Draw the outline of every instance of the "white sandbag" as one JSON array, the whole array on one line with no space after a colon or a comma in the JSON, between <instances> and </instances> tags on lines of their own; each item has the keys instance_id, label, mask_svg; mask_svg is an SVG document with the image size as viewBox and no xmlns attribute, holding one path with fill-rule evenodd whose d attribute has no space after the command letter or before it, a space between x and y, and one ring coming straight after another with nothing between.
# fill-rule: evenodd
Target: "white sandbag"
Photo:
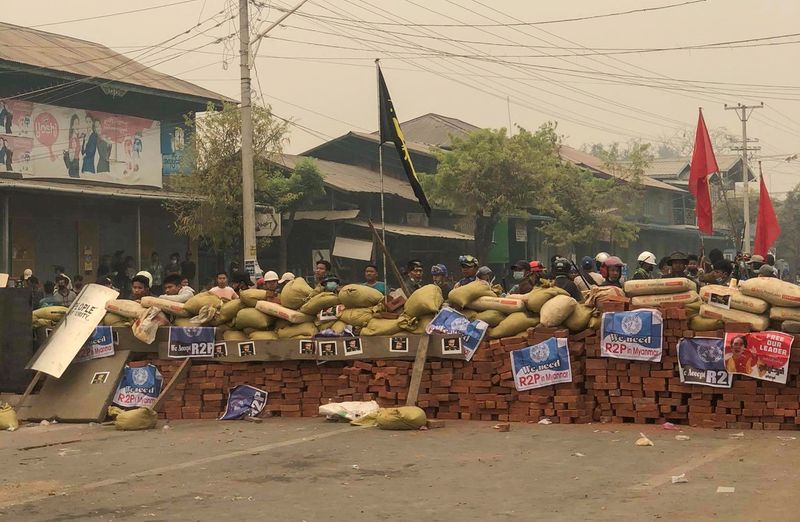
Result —
<instances>
[{"instance_id":1,"label":"white sandbag","mask_svg":"<svg viewBox=\"0 0 800 522\"><path fill-rule=\"evenodd\" d=\"M665 278L661 279L635 280L629 280L624 283L624 292L628 297L637 296L666 294L679 293L697 290L695 283L686 278Z\"/></svg>"},{"instance_id":2,"label":"white sandbag","mask_svg":"<svg viewBox=\"0 0 800 522\"><path fill-rule=\"evenodd\" d=\"M177 302L152 296L148 296L141 299L141 305L146 308L157 307L162 311L177 317L190 317L190 313L185 308L184 303Z\"/></svg>"},{"instance_id":3,"label":"white sandbag","mask_svg":"<svg viewBox=\"0 0 800 522\"><path fill-rule=\"evenodd\" d=\"M772 305L788 307L800 307L800 286L775 278L758 277L749 279L740 283L739 290L746 295L762 299Z\"/></svg>"},{"instance_id":4,"label":"white sandbag","mask_svg":"<svg viewBox=\"0 0 800 522\"><path fill-rule=\"evenodd\" d=\"M105 307L107 311L117 314L117 315L129 318L136 319L142 316L146 313L147 309L138 303L130 300L116 299L118 300L111 300L107 302Z\"/></svg>"},{"instance_id":5,"label":"white sandbag","mask_svg":"<svg viewBox=\"0 0 800 522\"><path fill-rule=\"evenodd\" d=\"M350 402L330 403L319 406L319 415L331 418L343 418L351 421L362 417L372 412L377 411L380 407L376 401L352 401Z\"/></svg>"},{"instance_id":6,"label":"white sandbag","mask_svg":"<svg viewBox=\"0 0 800 522\"><path fill-rule=\"evenodd\" d=\"M732 288L727 286L717 285L708 285L701 288L699 295L704 302L708 302L710 294L725 295L731 295L730 307L735 309L758 314L762 314L766 312L769 304L762 299L750 296L744 294L736 288Z\"/></svg>"},{"instance_id":7,"label":"white sandbag","mask_svg":"<svg viewBox=\"0 0 800 522\"><path fill-rule=\"evenodd\" d=\"M478 311L494 310L508 314L520 311L524 311L526 307L526 301L515 299L496 297L492 297L484 296L477 299L468 304L467 303L467 308Z\"/></svg>"},{"instance_id":8,"label":"white sandbag","mask_svg":"<svg viewBox=\"0 0 800 522\"><path fill-rule=\"evenodd\" d=\"M696 291L692 291L670 294L661 294L636 296L631 298L631 304L634 306L657 306L661 304L672 303L677 303L688 304L699 300L699 296Z\"/></svg>"},{"instance_id":9,"label":"white sandbag","mask_svg":"<svg viewBox=\"0 0 800 522\"><path fill-rule=\"evenodd\" d=\"M748 323L754 331L762 331L768 329L769 325L769 318L763 315L759 315L739 310L719 308L708 304L703 304L700 308L700 316L711 319L716 319L728 322L733 322Z\"/></svg>"},{"instance_id":10,"label":"white sandbag","mask_svg":"<svg viewBox=\"0 0 800 522\"><path fill-rule=\"evenodd\" d=\"M769 309L769 317L773 320L784 321L788 320L793 321L800 321L800 308L774 306Z\"/></svg>"},{"instance_id":11,"label":"white sandbag","mask_svg":"<svg viewBox=\"0 0 800 522\"><path fill-rule=\"evenodd\" d=\"M314 322L315 318L314 316L306 314L300 312L269 301L258 301L255 306L256 309L265 314L282 319L294 324L299 324L309 322Z\"/></svg>"},{"instance_id":12,"label":"white sandbag","mask_svg":"<svg viewBox=\"0 0 800 522\"><path fill-rule=\"evenodd\" d=\"M545 302L540 311L540 322L543 326L550 327L560 326L575 310L578 304L576 300L570 296L558 295Z\"/></svg>"}]
</instances>

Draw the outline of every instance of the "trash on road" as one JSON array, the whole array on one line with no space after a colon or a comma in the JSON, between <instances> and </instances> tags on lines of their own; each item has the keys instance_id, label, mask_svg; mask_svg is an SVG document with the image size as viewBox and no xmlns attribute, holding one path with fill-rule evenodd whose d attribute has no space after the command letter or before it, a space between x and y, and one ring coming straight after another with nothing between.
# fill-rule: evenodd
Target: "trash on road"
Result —
<instances>
[{"instance_id":1,"label":"trash on road","mask_svg":"<svg viewBox=\"0 0 800 522\"><path fill-rule=\"evenodd\" d=\"M494 428L500 432L509 432L510 430L510 423L501 423L493 426L493 430Z\"/></svg>"},{"instance_id":2,"label":"trash on road","mask_svg":"<svg viewBox=\"0 0 800 522\"><path fill-rule=\"evenodd\" d=\"M538 424L544 425L548 425L552 424L552 422L549 418L545 418L538 421Z\"/></svg>"},{"instance_id":3,"label":"trash on road","mask_svg":"<svg viewBox=\"0 0 800 522\"><path fill-rule=\"evenodd\" d=\"M665 422L661 425L662 429L680 431L681 429L680 427L670 422Z\"/></svg>"},{"instance_id":4,"label":"trash on road","mask_svg":"<svg viewBox=\"0 0 800 522\"><path fill-rule=\"evenodd\" d=\"M687 483L689 482L684 473L680 475L676 476L672 476L671 479L672 484Z\"/></svg>"},{"instance_id":5,"label":"trash on road","mask_svg":"<svg viewBox=\"0 0 800 522\"><path fill-rule=\"evenodd\" d=\"M691 440L691 437L686 435L676 435L675 438L675 440L682 441L686 441Z\"/></svg>"},{"instance_id":6,"label":"trash on road","mask_svg":"<svg viewBox=\"0 0 800 522\"><path fill-rule=\"evenodd\" d=\"M716 493L734 493L735 491L735 487L719 486L716 491Z\"/></svg>"},{"instance_id":7,"label":"trash on road","mask_svg":"<svg viewBox=\"0 0 800 522\"><path fill-rule=\"evenodd\" d=\"M654 446L654 443L647 436L640 432L640 438L635 442L636 446Z\"/></svg>"},{"instance_id":8,"label":"trash on road","mask_svg":"<svg viewBox=\"0 0 800 522\"><path fill-rule=\"evenodd\" d=\"M587 456L585 454L578 452L576 452L572 454L572 456L579 457L583 457Z\"/></svg>"}]
</instances>

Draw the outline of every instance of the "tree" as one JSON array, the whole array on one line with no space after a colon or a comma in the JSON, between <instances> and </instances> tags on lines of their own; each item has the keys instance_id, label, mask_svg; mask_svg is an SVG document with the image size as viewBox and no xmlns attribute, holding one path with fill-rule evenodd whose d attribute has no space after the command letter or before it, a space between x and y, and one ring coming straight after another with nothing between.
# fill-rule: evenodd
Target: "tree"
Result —
<instances>
[{"instance_id":1,"label":"tree","mask_svg":"<svg viewBox=\"0 0 800 522\"><path fill-rule=\"evenodd\" d=\"M659 159L668 159L687 158L691 157L694 146L696 129L687 127L671 136L662 136L656 148L656 154ZM716 127L709 130L709 136L711 140L713 148L716 154L727 154L732 152L731 146L737 138L730 133L725 127Z\"/></svg>"},{"instance_id":2,"label":"tree","mask_svg":"<svg viewBox=\"0 0 800 522\"><path fill-rule=\"evenodd\" d=\"M793 190L787 193L785 198L776 209L776 212L781 229L781 234L775 245L776 249L777 257L782 258L788 262L794 273L797 273L798 267L798 263L800 263L800 183ZM778 203L774 199L773 204Z\"/></svg>"},{"instance_id":3,"label":"tree","mask_svg":"<svg viewBox=\"0 0 800 522\"><path fill-rule=\"evenodd\" d=\"M318 200L325 196L324 182L315 162L312 158L306 158L297 163L290 175L286 176L280 173L273 173L267 178L263 188L263 199L272 206L286 218L282 219L279 252L279 272L285 272L287 268L287 250L288 240L293 228L296 212L302 208L306 208Z\"/></svg>"},{"instance_id":4,"label":"tree","mask_svg":"<svg viewBox=\"0 0 800 522\"><path fill-rule=\"evenodd\" d=\"M164 204L165 208L175 215L175 228L177 233L206 241L220 255L238 248L242 241L242 206L241 143L241 119L239 107L225 103L220 111L209 103L206 113L193 118L185 118L189 138L182 161L182 170L188 174L171 176L167 187L186 194L185 199L167 200ZM253 146L255 158L274 159L280 154L287 139L287 124L274 117L269 107L253 106L254 133ZM258 168L255 173L256 192L267 183L269 172Z\"/></svg>"},{"instance_id":5,"label":"tree","mask_svg":"<svg viewBox=\"0 0 800 522\"><path fill-rule=\"evenodd\" d=\"M535 208L546 203L552 189L553 174L561 166L557 154L557 143L554 139L554 125L548 123L534 133L521 129L514 137L509 137L505 129L479 129L464 137L452 136L452 150L435 152L439 161L435 175L422 175L422 184L433 205L453 210L471 217L474 223L475 251L479 260L486 262L495 227L502 217L526 208Z\"/></svg>"}]
</instances>

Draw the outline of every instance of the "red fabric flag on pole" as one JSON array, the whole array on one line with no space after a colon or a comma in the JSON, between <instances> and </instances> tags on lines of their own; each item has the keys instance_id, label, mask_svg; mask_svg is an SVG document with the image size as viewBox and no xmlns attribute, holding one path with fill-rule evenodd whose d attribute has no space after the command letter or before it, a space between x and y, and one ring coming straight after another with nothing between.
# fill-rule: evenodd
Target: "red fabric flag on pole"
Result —
<instances>
[{"instance_id":1,"label":"red fabric flag on pole","mask_svg":"<svg viewBox=\"0 0 800 522\"><path fill-rule=\"evenodd\" d=\"M760 177L760 193L754 244L753 247L753 253L766 257L770 248L780 235L781 230L768 192L762 174Z\"/></svg>"},{"instance_id":2,"label":"red fabric flag on pole","mask_svg":"<svg viewBox=\"0 0 800 522\"><path fill-rule=\"evenodd\" d=\"M695 197L696 205L696 215L697 225L700 231L709 235L713 233L712 209L708 181L709 176L719 170L702 112L700 108L693 153L691 163L688 187L691 193Z\"/></svg>"}]
</instances>

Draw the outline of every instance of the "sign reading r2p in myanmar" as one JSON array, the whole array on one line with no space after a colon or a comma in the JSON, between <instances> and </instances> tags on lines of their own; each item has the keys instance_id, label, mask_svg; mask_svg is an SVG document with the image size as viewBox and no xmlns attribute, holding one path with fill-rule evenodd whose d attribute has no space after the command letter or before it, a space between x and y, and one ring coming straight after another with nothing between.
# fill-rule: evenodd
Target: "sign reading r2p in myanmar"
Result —
<instances>
[{"instance_id":1,"label":"sign reading r2p in myanmar","mask_svg":"<svg viewBox=\"0 0 800 522\"><path fill-rule=\"evenodd\" d=\"M523 391L560 383L572 382L572 376L567 339L551 337L545 341L531 346L510 352L511 363L515 386L518 391Z\"/></svg>"},{"instance_id":2,"label":"sign reading r2p in myanmar","mask_svg":"<svg viewBox=\"0 0 800 522\"><path fill-rule=\"evenodd\" d=\"M606 357L641 361L660 362L662 357L663 331L663 323L661 314L658 310L650 309L643 309L627 312L607 312L603 314L601 325L601 356Z\"/></svg>"}]
</instances>

